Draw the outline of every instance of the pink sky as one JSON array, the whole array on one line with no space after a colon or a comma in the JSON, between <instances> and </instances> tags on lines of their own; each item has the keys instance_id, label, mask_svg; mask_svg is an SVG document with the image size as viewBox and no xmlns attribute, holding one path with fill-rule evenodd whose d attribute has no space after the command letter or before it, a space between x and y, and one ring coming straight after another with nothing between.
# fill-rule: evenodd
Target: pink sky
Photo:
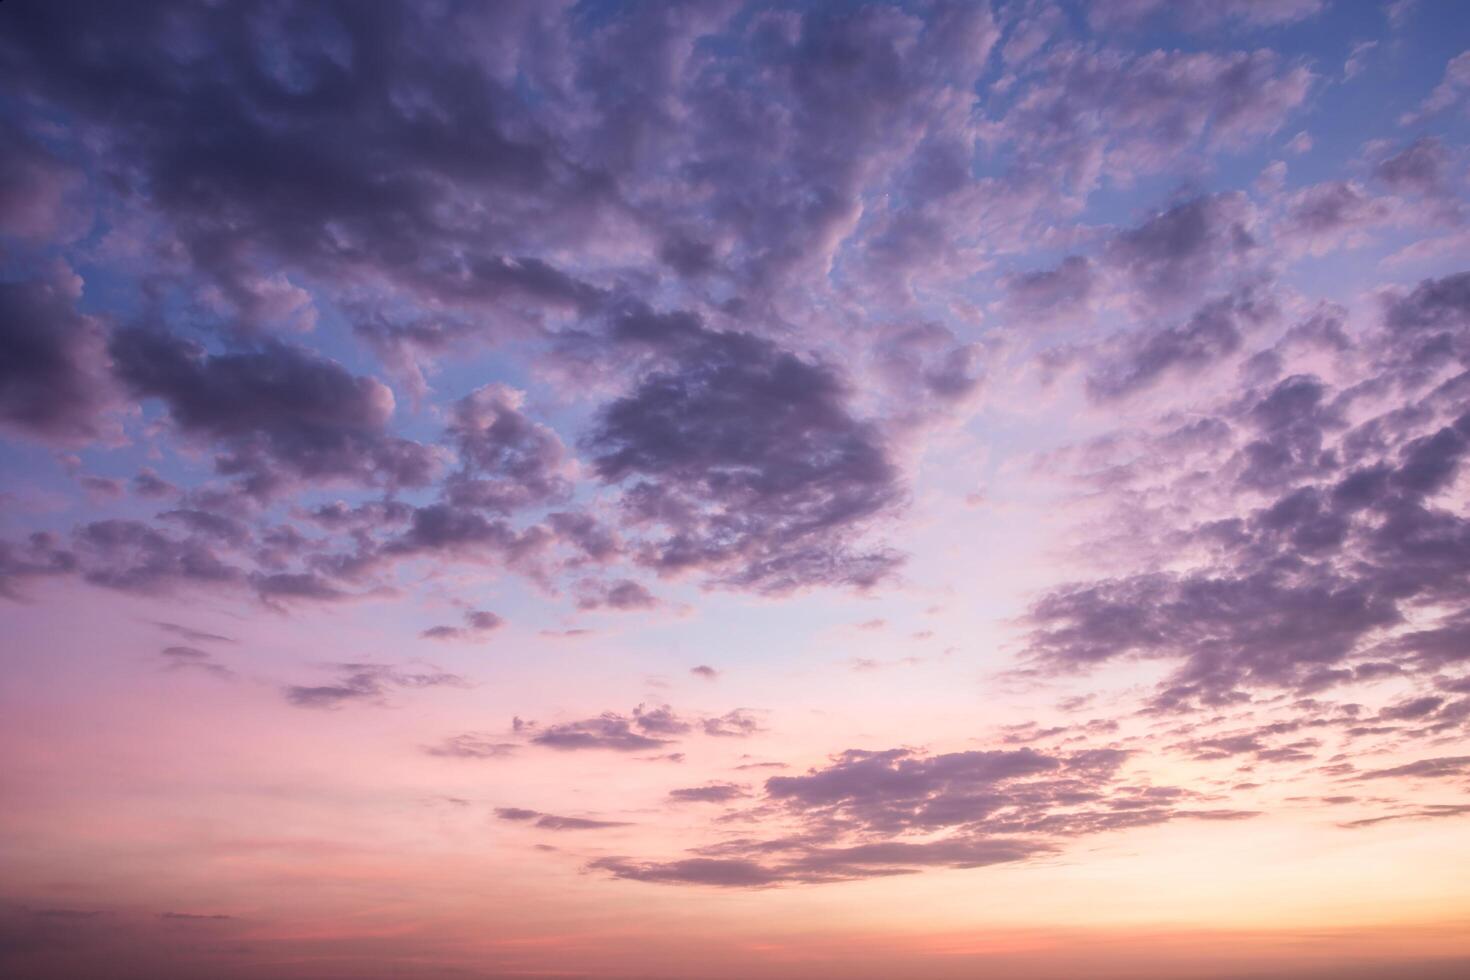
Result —
<instances>
[{"instance_id":1,"label":"pink sky","mask_svg":"<svg viewBox=\"0 0 1470 980\"><path fill-rule=\"evenodd\" d=\"M0 976L23 978L710 978L1449 978L1470 966L1470 270L1470 8L1448 1L936 3L72 4L0 6L0 472Z\"/></svg>"}]
</instances>

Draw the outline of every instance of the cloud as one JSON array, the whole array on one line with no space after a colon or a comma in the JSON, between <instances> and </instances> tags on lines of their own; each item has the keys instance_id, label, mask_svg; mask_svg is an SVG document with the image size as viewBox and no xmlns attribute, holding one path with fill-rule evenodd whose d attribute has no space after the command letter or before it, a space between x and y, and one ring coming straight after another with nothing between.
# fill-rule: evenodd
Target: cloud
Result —
<instances>
[{"instance_id":1,"label":"cloud","mask_svg":"<svg viewBox=\"0 0 1470 980\"><path fill-rule=\"evenodd\" d=\"M1416 110L1405 113L1400 117L1400 124L1404 126L1420 125L1435 116L1462 103L1470 91L1470 50L1453 57L1448 63L1442 79Z\"/></svg>"},{"instance_id":2,"label":"cloud","mask_svg":"<svg viewBox=\"0 0 1470 980\"><path fill-rule=\"evenodd\" d=\"M781 874L751 860L729 859L693 858L669 862L649 862L639 863L617 858L601 858L590 863L589 868L606 872L614 878L659 883L707 885L726 887L758 887L770 885L783 880Z\"/></svg>"},{"instance_id":3,"label":"cloud","mask_svg":"<svg viewBox=\"0 0 1470 980\"><path fill-rule=\"evenodd\" d=\"M0 122L0 220L0 234L29 243L70 243L85 233L93 221L86 193L86 180L75 165L53 153L31 134L7 123Z\"/></svg>"},{"instance_id":4,"label":"cloud","mask_svg":"<svg viewBox=\"0 0 1470 980\"><path fill-rule=\"evenodd\" d=\"M454 506L482 510L504 516L529 506L561 502L570 494L570 483L565 477L564 447L554 432L529 420L520 410L524 400L523 393L502 385L494 384L481 387L453 404L447 432L460 459L460 469L445 483L445 498Z\"/></svg>"},{"instance_id":5,"label":"cloud","mask_svg":"<svg viewBox=\"0 0 1470 980\"><path fill-rule=\"evenodd\" d=\"M1193 147L1238 147L1278 130L1305 101L1317 77L1304 65L1286 65L1274 51L1193 52L1157 50L1134 53L1064 44L1034 60L1035 80L1004 115L989 122L984 138L993 145L1013 147L1016 157L1002 186L1016 206L1048 212L1077 210L1104 176L1125 181L1167 170Z\"/></svg>"},{"instance_id":6,"label":"cloud","mask_svg":"<svg viewBox=\"0 0 1470 980\"><path fill-rule=\"evenodd\" d=\"M707 330L697 320L635 312L616 322L615 335L621 342L646 346L669 362L643 378L628 394L604 406L586 440L594 471L607 483L624 486L623 505L629 526L665 530L639 548L639 560L663 573L703 569L713 583L778 593L810 585L871 585L892 571L897 559L886 551L855 551L849 542L868 522L896 506L901 497L897 472L875 427L849 413L847 385L832 367L802 358L752 334Z\"/></svg>"},{"instance_id":7,"label":"cloud","mask_svg":"<svg viewBox=\"0 0 1470 980\"><path fill-rule=\"evenodd\" d=\"M1441 757L1424 759L1402 765L1360 773L1355 778L1360 780L1390 778L1450 778L1470 774L1470 755L1457 757Z\"/></svg>"},{"instance_id":8,"label":"cloud","mask_svg":"<svg viewBox=\"0 0 1470 980\"><path fill-rule=\"evenodd\" d=\"M1153 17L1166 15L1187 29L1194 31L1217 29L1225 25L1254 28L1284 25L1312 18L1326 8L1325 0L1283 0L1271 3L1261 3L1256 0L1111 0L1107 2L1088 5L1088 20L1095 28L1106 29L1137 26Z\"/></svg>"},{"instance_id":9,"label":"cloud","mask_svg":"<svg viewBox=\"0 0 1470 980\"><path fill-rule=\"evenodd\" d=\"M1343 81L1350 81L1364 70L1369 55L1378 45L1378 41L1366 41L1353 44L1348 57L1344 63L1342 74Z\"/></svg>"},{"instance_id":10,"label":"cloud","mask_svg":"<svg viewBox=\"0 0 1470 980\"><path fill-rule=\"evenodd\" d=\"M145 468L134 476L131 482L131 486L133 493L146 499L157 499L173 495L179 492L177 487L171 483L163 479L156 473L150 469Z\"/></svg>"},{"instance_id":11,"label":"cloud","mask_svg":"<svg viewBox=\"0 0 1470 980\"><path fill-rule=\"evenodd\" d=\"M180 432L221 446L214 468L222 475L238 477L245 492L268 497L296 480L314 482L338 480L365 486L409 487L426 485L435 467L434 453L420 444L390 435L386 429L395 404L391 390L374 379L352 375L344 367L309 350L266 340L253 349L211 354L198 344L157 331L128 329L115 333L109 345L119 378L137 395L162 399Z\"/></svg>"},{"instance_id":12,"label":"cloud","mask_svg":"<svg viewBox=\"0 0 1470 980\"><path fill-rule=\"evenodd\" d=\"M505 757L513 753L519 746L515 743L497 741L489 736L476 733L466 733L448 737L438 744L424 749L427 754L440 757L478 759Z\"/></svg>"},{"instance_id":13,"label":"cloud","mask_svg":"<svg viewBox=\"0 0 1470 980\"><path fill-rule=\"evenodd\" d=\"M1394 191L1432 195L1445 191L1451 161L1449 152L1441 140L1433 136L1421 136L1398 152L1378 161L1373 168L1373 176Z\"/></svg>"},{"instance_id":14,"label":"cloud","mask_svg":"<svg viewBox=\"0 0 1470 980\"><path fill-rule=\"evenodd\" d=\"M1229 760L1245 754L1258 762L1277 763L1312 761L1323 743L1317 739L1300 739L1289 743L1272 745L1267 741L1267 736L1297 729L1290 722L1276 726L1268 726L1255 732L1192 739L1175 747L1184 751L1196 760L1207 761Z\"/></svg>"},{"instance_id":15,"label":"cloud","mask_svg":"<svg viewBox=\"0 0 1470 980\"><path fill-rule=\"evenodd\" d=\"M109 379L105 332L97 318L76 312L82 289L81 279L59 262L44 276L20 281L0 283L0 427L14 434L59 444L75 444L97 439L103 432L103 412L113 403L113 389Z\"/></svg>"},{"instance_id":16,"label":"cloud","mask_svg":"<svg viewBox=\"0 0 1470 980\"><path fill-rule=\"evenodd\" d=\"M1030 322L1052 322L1085 310L1096 284L1096 273L1092 262L1084 256L1069 256L1055 267L1009 276L1004 282L1008 304L1014 316Z\"/></svg>"},{"instance_id":17,"label":"cloud","mask_svg":"<svg viewBox=\"0 0 1470 980\"><path fill-rule=\"evenodd\" d=\"M18 601L22 595L18 587L21 583L37 578L71 574L77 570L78 562L76 555L60 547L56 537L46 532L34 532L19 544L0 539L0 597Z\"/></svg>"},{"instance_id":18,"label":"cloud","mask_svg":"<svg viewBox=\"0 0 1470 980\"><path fill-rule=\"evenodd\" d=\"M704 719L702 723L703 732L708 736L745 738L763 731L756 719L743 709L735 709L721 716Z\"/></svg>"},{"instance_id":19,"label":"cloud","mask_svg":"<svg viewBox=\"0 0 1470 980\"><path fill-rule=\"evenodd\" d=\"M1169 310L1194 299L1234 270L1242 269L1253 258L1258 246L1252 230L1254 219L1249 203L1243 194L1229 193L1192 197L1157 213L1137 226L1118 233L1103 249L1103 262L1123 275L1131 287L1128 298L1146 310Z\"/></svg>"},{"instance_id":20,"label":"cloud","mask_svg":"<svg viewBox=\"0 0 1470 980\"><path fill-rule=\"evenodd\" d=\"M385 665L357 663L335 664L339 679L335 684L314 686L291 685L285 688L284 693L288 702L298 707L326 709L336 708L352 702L384 705L388 694L393 688L410 689L443 686L464 688L470 685L463 677L447 672L410 673Z\"/></svg>"},{"instance_id":21,"label":"cloud","mask_svg":"<svg viewBox=\"0 0 1470 980\"><path fill-rule=\"evenodd\" d=\"M1425 696L1408 699L1385 707L1378 713L1381 719L1393 721L1418 720L1434 714L1446 703L1444 698L1435 696Z\"/></svg>"},{"instance_id":22,"label":"cloud","mask_svg":"<svg viewBox=\"0 0 1470 980\"><path fill-rule=\"evenodd\" d=\"M513 729L534 744L565 751L600 749L619 751L640 751L656 749L673 743L685 736L697 732L709 737L744 738L763 731L753 716L741 708L722 715L695 719L677 713L668 704L649 706L641 703L628 714L609 711L593 718L544 726L517 718L513 721Z\"/></svg>"},{"instance_id":23,"label":"cloud","mask_svg":"<svg viewBox=\"0 0 1470 980\"><path fill-rule=\"evenodd\" d=\"M1087 391L1093 399L1103 402L1116 401L1153 387L1172 375L1186 375L1197 372L1236 353L1241 347L1246 331L1274 317L1276 310L1271 301L1251 289L1208 302L1182 323L1164 328L1137 331L1119 338L1086 378Z\"/></svg>"},{"instance_id":24,"label":"cloud","mask_svg":"<svg viewBox=\"0 0 1470 980\"><path fill-rule=\"evenodd\" d=\"M605 182L563 155L569 139L555 140L531 117L514 81L544 93L561 88L549 11L504 7L447 19L413 11L281 8L241 18L208 7L182 13L158 7L121 18L99 6L72 20L41 11L17 23L0 53L0 62L25 96L98 132L111 158L128 160L128 192L140 196L179 261L201 276L235 332L258 333L289 326L299 298L280 270L344 289L355 282L482 314L498 307L509 316L519 302L576 309L594 293L532 251L547 241L583 241L612 199ZM547 54L523 59L517 73L492 51L507 37L542 38ZM162 31L187 48L214 51L214 57L181 64L150 41ZM406 112L404 98L436 109L430 113ZM259 84L233 84L247 74ZM384 54L370 67L370 49Z\"/></svg>"},{"instance_id":25,"label":"cloud","mask_svg":"<svg viewBox=\"0 0 1470 980\"><path fill-rule=\"evenodd\" d=\"M1343 823L1339 825L1346 828L1361 828L1399 820L1414 820L1455 817L1470 814L1470 805L1458 804L1431 804L1411 811L1355 820Z\"/></svg>"},{"instance_id":26,"label":"cloud","mask_svg":"<svg viewBox=\"0 0 1470 980\"><path fill-rule=\"evenodd\" d=\"M499 819L515 822L528 822L535 821L532 825L539 829L558 831L592 830L631 826L629 822L599 820L586 818L560 816L519 808L497 808L495 812Z\"/></svg>"},{"instance_id":27,"label":"cloud","mask_svg":"<svg viewBox=\"0 0 1470 980\"><path fill-rule=\"evenodd\" d=\"M690 673L695 676L712 681L717 679L720 675L720 671L708 665L698 665L689 669Z\"/></svg>"},{"instance_id":28,"label":"cloud","mask_svg":"<svg viewBox=\"0 0 1470 980\"><path fill-rule=\"evenodd\" d=\"M164 912L160 914L160 918L172 921L195 922L224 921L234 919L234 916L223 914L204 914L194 913Z\"/></svg>"},{"instance_id":29,"label":"cloud","mask_svg":"<svg viewBox=\"0 0 1470 980\"><path fill-rule=\"evenodd\" d=\"M431 627L421 632L421 638L444 640L483 639L485 635L498 629L504 625L504 620L495 613L482 610L467 610L464 615L465 626L461 627L442 625Z\"/></svg>"},{"instance_id":30,"label":"cloud","mask_svg":"<svg viewBox=\"0 0 1470 980\"><path fill-rule=\"evenodd\" d=\"M143 522L118 519L110 519L86 524L76 530L73 535L85 579L94 584L125 591L149 594L162 594L179 585L232 586L245 582L243 570L219 557L219 541L194 535L183 538L172 537Z\"/></svg>"},{"instance_id":31,"label":"cloud","mask_svg":"<svg viewBox=\"0 0 1470 980\"><path fill-rule=\"evenodd\" d=\"M748 796L745 787L735 783L720 783L716 782L696 787L681 788L670 791L669 799L676 802L700 802L723 803L729 802Z\"/></svg>"},{"instance_id":32,"label":"cloud","mask_svg":"<svg viewBox=\"0 0 1470 980\"><path fill-rule=\"evenodd\" d=\"M886 420L890 438L902 438L936 421L961 413L972 404L983 389L985 378L983 349L979 343L965 343L949 328L936 322L887 324L873 340L869 358L873 388L870 394L879 394L880 413Z\"/></svg>"},{"instance_id":33,"label":"cloud","mask_svg":"<svg viewBox=\"0 0 1470 980\"><path fill-rule=\"evenodd\" d=\"M834 758L831 764L799 776L773 776L766 781L760 826L789 832L762 839L734 838L696 850L693 856L670 860L640 860L617 856L595 859L589 867L619 878L660 883L747 887L830 882L915 873L929 867L970 868L1022 861L1056 853L1068 839L1120 828L1151 825L1177 819L1247 819L1253 812L1193 808L1196 794L1177 788L1127 784L1118 775L1129 753L1109 748L1050 755L1031 750L962 752L925 756L901 748L879 752L850 750ZM729 784L716 784L721 803ZM702 794L675 798L714 799Z\"/></svg>"},{"instance_id":34,"label":"cloud","mask_svg":"<svg viewBox=\"0 0 1470 980\"><path fill-rule=\"evenodd\" d=\"M1031 609L1030 659L1043 670L1076 670L1119 659L1159 659L1174 663L1176 671L1162 684L1155 708L1178 711L1195 699L1218 705L1241 697L1240 688L1285 687L1307 692L1358 678L1356 669L1413 672L1458 658L1454 640L1465 595L1458 541L1470 539L1470 525L1440 497L1453 484L1470 444L1470 422L1448 386L1436 387L1434 371L1460 370L1470 362L1470 276L1459 274L1384 293L1381 324L1358 343L1371 356L1365 377L1339 389L1310 374L1291 375L1230 393L1221 407L1194 409L1229 437L1210 451L1218 489L1207 508L1182 507L1179 513L1191 516L1159 537L1173 553L1188 556L1168 570L1119 574L1049 590ZM1128 494L1147 490L1161 502L1197 492L1167 484L1173 469L1163 460L1133 469ZM1410 611L1438 609L1428 620L1406 629ZM1399 392L1387 401L1368 400L1368 392Z\"/></svg>"},{"instance_id":35,"label":"cloud","mask_svg":"<svg viewBox=\"0 0 1470 980\"><path fill-rule=\"evenodd\" d=\"M547 726L535 732L529 739L534 744L563 751L601 749L625 752L654 749L673 743L672 739L656 737L647 733L639 716L626 717L610 711L595 718ZM653 731L660 730L659 722L653 721Z\"/></svg>"},{"instance_id":36,"label":"cloud","mask_svg":"<svg viewBox=\"0 0 1470 980\"><path fill-rule=\"evenodd\" d=\"M1371 196L1362 186L1353 181L1337 180L1309 186L1289 195L1286 204L1286 213L1278 229L1279 237L1311 254L1320 255L1338 248L1359 246L1368 243L1367 231L1387 222L1393 215L1388 204Z\"/></svg>"}]
</instances>

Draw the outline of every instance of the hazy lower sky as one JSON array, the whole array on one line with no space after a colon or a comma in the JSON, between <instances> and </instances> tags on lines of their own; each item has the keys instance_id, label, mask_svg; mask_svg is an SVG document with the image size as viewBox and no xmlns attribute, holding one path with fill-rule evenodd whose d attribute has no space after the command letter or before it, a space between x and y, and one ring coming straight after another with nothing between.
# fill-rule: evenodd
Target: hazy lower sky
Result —
<instances>
[{"instance_id":1,"label":"hazy lower sky","mask_svg":"<svg viewBox=\"0 0 1470 980\"><path fill-rule=\"evenodd\" d=\"M0 16L0 974L13 978L637 978L662 980L1212 978L1410 979L1470 977L1470 5L1453 0L1108 0L1080 2L6 2Z\"/></svg>"}]
</instances>

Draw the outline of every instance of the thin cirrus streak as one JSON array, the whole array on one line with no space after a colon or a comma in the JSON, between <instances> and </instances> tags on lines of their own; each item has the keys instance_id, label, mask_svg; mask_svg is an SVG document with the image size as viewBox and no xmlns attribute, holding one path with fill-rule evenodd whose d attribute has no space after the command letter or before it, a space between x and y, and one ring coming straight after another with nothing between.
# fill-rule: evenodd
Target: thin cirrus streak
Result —
<instances>
[{"instance_id":1,"label":"thin cirrus streak","mask_svg":"<svg viewBox=\"0 0 1470 980\"><path fill-rule=\"evenodd\" d=\"M1015 977L1458 977L1470 972L1470 889L1460 871L1470 820L1470 8L1449 1L872 0L862 3L68 3L11 0L0 12L0 648L0 974L19 977Z\"/></svg>"}]
</instances>

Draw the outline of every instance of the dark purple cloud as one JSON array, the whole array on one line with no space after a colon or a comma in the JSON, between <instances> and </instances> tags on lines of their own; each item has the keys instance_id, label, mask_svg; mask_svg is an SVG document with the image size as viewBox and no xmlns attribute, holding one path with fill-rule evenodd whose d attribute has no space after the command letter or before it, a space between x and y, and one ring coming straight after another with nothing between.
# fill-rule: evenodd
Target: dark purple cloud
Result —
<instances>
[{"instance_id":1,"label":"dark purple cloud","mask_svg":"<svg viewBox=\"0 0 1470 980\"><path fill-rule=\"evenodd\" d=\"M694 725L677 714L667 704L650 708L640 705L633 710L634 723L642 732L659 735L682 735L692 730Z\"/></svg>"},{"instance_id":2,"label":"dark purple cloud","mask_svg":"<svg viewBox=\"0 0 1470 980\"><path fill-rule=\"evenodd\" d=\"M742 709L736 709L719 716L696 718L682 715L667 705L640 704L627 714L609 711L593 718L542 726L516 717L512 729L534 744L561 750L604 749L619 751L639 751L656 749L696 732L708 737L725 738L744 738L763 731L753 715Z\"/></svg>"},{"instance_id":3,"label":"dark purple cloud","mask_svg":"<svg viewBox=\"0 0 1470 980\"><path fill-rule=\"evenodd\" d=\"M365 486L423 486L435 470L435 458L426 446L391 435L386 429L395 404L391 390L374 379L353 375L340 365L303 348L265 340L253 349L212 353L195 343L155 331L132 329L116 332L109 345L119 378L139 397L162 399L181 434L220 446L214 467L221 475L238 477L245 492L266 497L294 480L314 482L338 480Z\"/></svg>"},{"instance_id":4,"label":"dark purple cloud","mask_svg":"<svg viewBox=\"0 0 1470 980\"><path fill-rule=\"evenodd\" d=\"M1313 17L1326 9L1325 0L1277 0L1271 3L1261 3L1256 0L1111 0L1088 5L1088 20L1095 28L1138 27L1155 17L1166 16L1188 30L1203 30L1228 25L1251 27L1266 27L1293 23Z\"/></svg>"},{"instance_id":5,"label":"dark purple cloud","mask_svg":"<svg viewBox=\"0 0 1470 980\"><path fill-rule=\"evenodd\" d=\"M1470 756L1455 756L1424 759L1396 766L1364 772L1355 777L1360 780L1390 778L1452 778L1470 774Z\"/></svg>"},{"instance_id":6,"label":"dark purple cloud","mask_svg":"<svg viewBox=\"0 0 1470 980\"><path fill-rule=\"evenodd\" d=\"M1117 829L1155 824L1177 819L1244 819L1252 812L1195 808L1199 795L1179 788L1127 784L1119 772L1129 753L1110 748L1051 755L1031 750L961 752L930 756L897 749L880 752L849 750L824 767L800 776L776 776L766 780L764 804L755 813L762 827L785 827L788 834L761 839L735 838L701 848L690 857L664 861L609 857L593 861L590 867L620 878L650 882L745 887L841 881L912 873L933 867L972 868L1015 862L1055 853L1071 838ZM674 791L671 800L730 802L741 789L733 783Z\"/></svg>"},{"instance_id":7,"label":"dark purple cloud","mask_svg":"<svg viewBox=\"0 0 1470 980\"><path fill-rule=\"evenodd\" d=\"M812 584L870 585L889 573L897 561L889 551L854 551L849 540L869 522L901 501L898 475L876 427L850 414L847 386L833 368L800 357L752 334L710 331L695 321L634 312L615 323L615 340L647 347L668 362L643 378L629 394L605 406L586 441L594 469L604 481L621 486L628 523L657 532L640 550L640 560L663 573L702 569L714 583L780 593Z\"/></svg>"},{"instance_id":8,"label":"dark purple cloud","mask_svg":"<svg viewBox=\"0 0 1470 980\"><path fill-rule=\"evenodd\" d=\"M369 565L392 559L423 556L456 558L473 561L531 562L552 543L551 533L537 524L521 530L504 519L485 517L475 510L439 503L413 509L408 527L390 539L366 559Z\"/></svg>"},{"instance_id":9,"label":"dark purple cloud","mask_svg":"<svg viewBox=\"0 0 1470 980\"><path fill-rule=\"evenodd\" d=\"M1404 354L1411 365L1426 365L1452 358L1463 364L1470 360L1470 272L1461 272L1438 279L1424 280L1406 294L1392 291L1385 295L1385 321L1395 343L1414 345Z\"/></svg>"},{"instance_id":10,"label":"dark purple cloud","mask_svg":"<svg viewBox=\"0 0 1470 980\"><path fill-rule=\"evenodd\" d=\"M1319 254L1342 244L1359 244L1363 233L1388 219L1391 214L1388 204L1375 198L1356 182L1338 180L1310 186L1291 195L1287 203L1287 212L1277 232L1284 239L1299 243L1311 251Z\"/></svg>"},{"instance_id":11,"label":"dark purple cloud","mask_svg":"<svg viewBox=\"0 0 1470 980\"><path fill-rule=\"evenodd\" d=\"M1453 484L1470 444L1470 416L1464 415L1459 380L1438 380L1470 363L1470 277L1460 273L1386 295L1381 330L1361 342L1375 372L1358 385L1340 390L1311 375L1295 375L1241 392L1215 416L1222 430L1234 434L1217 460L1219 480L1233 481L1238 510L1172 531L1173 545L1197 548L1202 559L1189 570L1121 575L1052 590L1032 607L1031 658L1045 669L1075 669L1118 658L1158 658L1177 665L1160 694L1159 706L1179 706L1194 698L1221 704L1243 687L1286 686L1308 691L1373 676L1427 669L1464 659L1457 644L1466 599L1464 542L1470 542L1470 524L1440 496ZM1366 413L1355 406L1392 387L1403 395ZM1409 631L1402 626L1419 609L1438 611Z\"/></svg>"},{"instance_id":12,"label":"dark purple cloud","mask_svg":"<svg viewBox=\"0 0 1470 980\"><path fill-rule=\"evenodd\" d=\"M631 611L651 609L660 605L659 601L645 586L628 579L622 579L611 582L601 583L589 580L579 583L577 607L584 610L607 609L622 611Z\"/></svg>"},{"instance_id":13,"label":"dark purple cloud","mask_svg":"<svg viewBox=\"0 0 1470 980\"><path fill-rule=\"evenodd\" d=\"M12 433L58 443L79 443L95 438L101 433L103 411L111 402L105 332L96 319L76 311L82 283L70 270L59 266L43 277L13 282L0 282L0 426Z\"/></svg>"},{"instance_id":14,"label":"dark purple cloud","mask_svg":"<svg viewBox=\"0 0 1470 980\"><path fill-rule=\"evenodd\" d=\"M618 858L602 858L589 863L592 869L605 872L616 878L657 883L707 885L726 887L761 887L784 881L784 875L753 860L730 859L694 858L665 862L636 862Z\"/></svg>"},{"instance_id":15,"label":"dark purple cloud","mask_svg":"<svg viewBox=\"0 0 1470 980\"><path fill-rule=\"evenodd\" d=\"M1136 227L1120 232L1104 249L1104 262L1124 275L1132 287L1129 295L1148 309L1170 309L1195 298L1249 259L1258 246L1251 230L1250 205L1242 193L1194 197L1155 214Z\"/></svg>"},{"instance_id":16,"label":"dark purple cloud","mask_svg":"<svg viewBox=\"0 0 1470 980\"><path fill-rule=\"evenodd\" d=\"M146 499L157 499L173 495L179 492L177 487L171 483L163 479L154 471L145 468L133 477L131 484L132 491L137 495Z\"/></svg>"},{"instance_id":17,"label":"dark purple cloud","mask_svg":"<svg viewBox=\"0 0 1470 980\"><path fill-rule=\"evenodd\" d=\"M181 538L167 535L150 525L137 521L112 519L85 524L73 533L85 580L97 585L139 593L165 593L181 585L238 586L246 581L245 573L238 567L221 558L219 542L196 534Z\"/></svg>"},{"instance_id":18,"label":"dark purple cloud","mask_svg":"<svg viewBox=\"0 0 1470 980\"><path fill-rule=\"evenodd\" d=\"M1373 168L1373 176L1395 191L1432 195L1443 192L1451 161L1449 151L1441 140L1433 136L1422 136L1397 152L1379 161Z\"/></svg>"},{"instance_id":19,"label":"dark purple cloud","mask_svg":"<svg viewBox=\"0 0 1470 980\"><path fill-rule=\"evenodd\" d=\"M0 234L29 243L69 242L86 232L92 218L84 196L85 181L79 169L71 162L56 155L36 136L12 125L10 120L0 120Z\"/></svg>"},{"instance_id":20,"label":"dark purple cloud","mask_svg":"<svg viewBox=\"0 0 1470 980\"><path fill-rule=\"evenodd\" d=\"M612 712L594 718L547 726L536 731L529 738L535 744L563 751L591 749L603 749L623 752L655 749L672 743L673 739L656 737L645 732L638 717L629 718Z\"/></svg>"},{"instance_id":21,"label":"dark purple cloud","mask_svg":"<svg viewBox=\"0 0 1470 980\"><path fill-rule=\"evenodd\" d=\"M1244 291L1208 302L1182 323L1154 330L1141 330L1121 338L1115 351L1094 368L1087 378L1087 391L1094 399L1105 402L1120 399L1154 386L1171 375L1184 376L1201 370L1237 352L1247 331L1275 315L1275 305L1252 290Z\"/></svg>"},{"instance_id":22,"label":"dark purple cloud","mask_svg":"<svg viewBox=\"0 0 1470 980\"><path fill-rule=\"evenodd\" d=\"M1104 176L1134 177L1166 170L1193 147L1242 145L1275 131L1306 99L1316 77L1305 65L1288 65L1272 50L1236 51L1152 51L1130 54L1112 48L1062 44L1032 60L1031 67L1040 73L1025 95L997 119L990 140L1014 149L1016 157L1003 189L1012 195L1012 206L1049 212L1079 201ZM1194 217L1185 211L1152 230L1158 234L1144 248L1170 237L1189 247L1202 241L1189 226ZM1185 283L1168 273L1144 279L1168 291Z\"/></svg>"},{"instance_id":23,"label":"dark purple cloud","mask_svg":"<svg viewBox=\"0 0 1470 980\"><path fill-rule=\"evenodd\" d=\"M275 269L342 281L375 275L403 290L476 308L500 299L584 303L589 291L523 248L546 236L573 237L608 194L596 177L566 160L514 90L515 71L488 51L509 30L529 41L546 30L544 19L525 7L467 12L455 29L439 17L401 10L302 4L251 12L145 4L124 18L107 4L93 4L64 17L40 8L13 15L0 60L18 90L107 133L114 152L132 161L124 179L164 218L194 268L211 278L242 328L256 331L272 325ZM550 95L552 63L529 58L520 65L525 83ZM181 63L173 54L179 44L207 55ZM412 112L409 105L440 107L433 113ZM470 197L480 208L453 206Z\"/></svg>"},{"instance_id":24,"label":"dark purple cloud","mask_svg":"<svg viewBox=\"0 0 1470 980\"><path fill-rule=\"evenodd\" d=\"M61 547L54 536L46 532L35 532L19 544L0 539L0 597L16 600L21 598L20 584L36 578L71 574L78 569L78 560L75 554Z\"/></svg>"}]
</instances>

